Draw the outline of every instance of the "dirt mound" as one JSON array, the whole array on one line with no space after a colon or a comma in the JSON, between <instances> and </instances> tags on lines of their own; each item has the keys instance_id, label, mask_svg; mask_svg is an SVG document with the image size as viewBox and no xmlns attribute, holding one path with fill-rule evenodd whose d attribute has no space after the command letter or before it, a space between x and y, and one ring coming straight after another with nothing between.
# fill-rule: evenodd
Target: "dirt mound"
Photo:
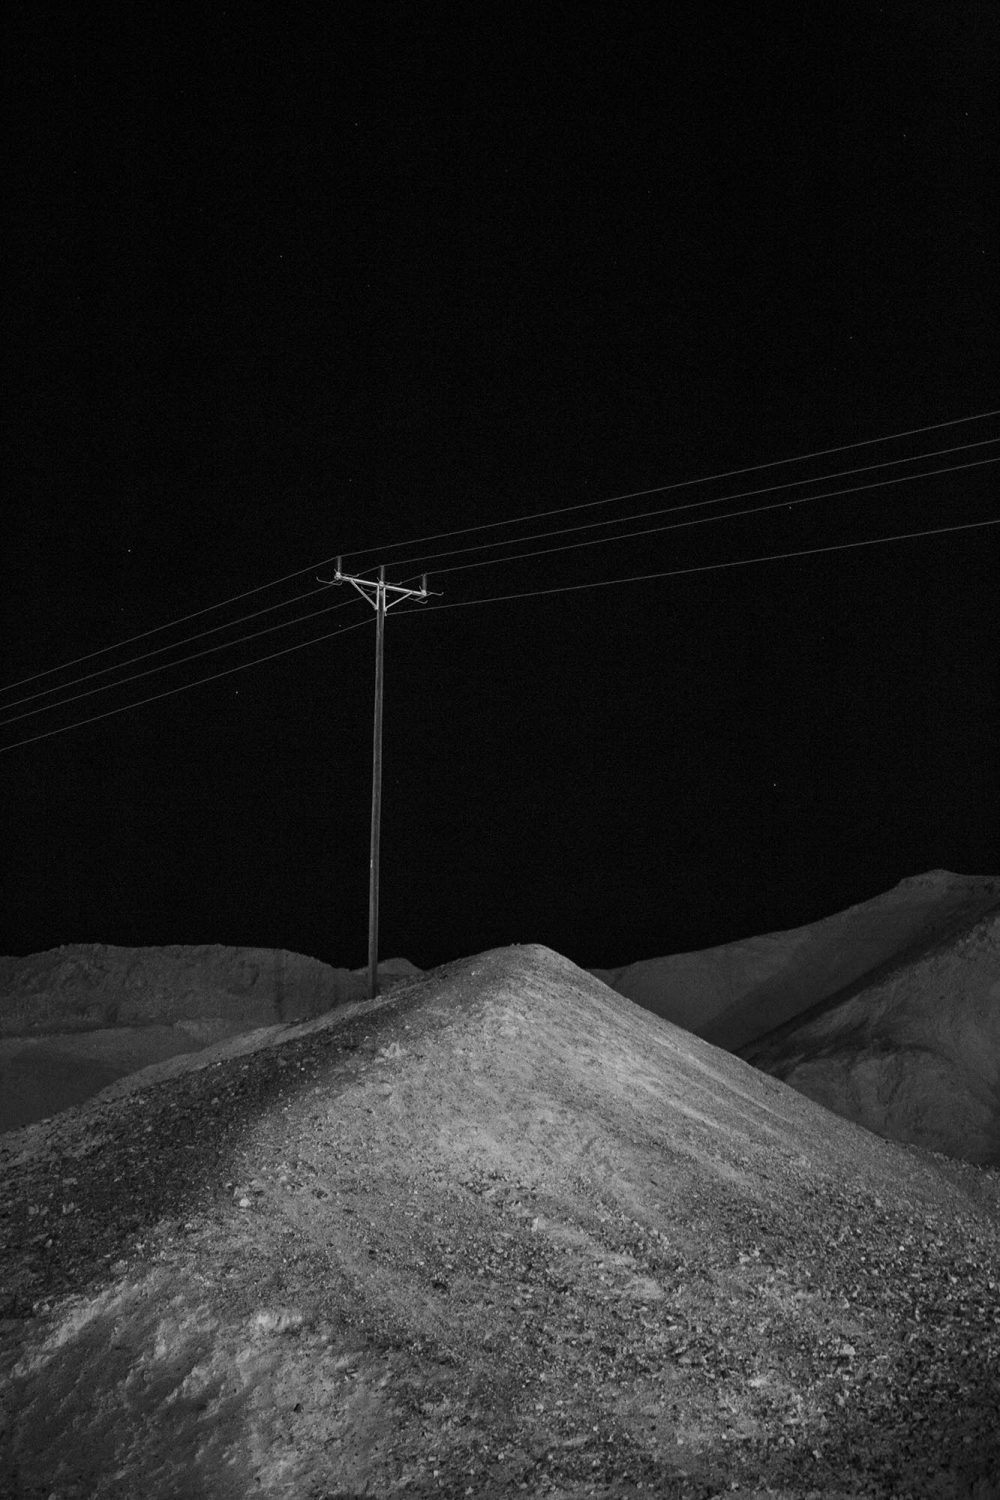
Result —
<instances>
[{"instance_id":1,"label":"dirt mound","mask_svg":"<svg viewBox=\"0 0 1000 1500\"><path fill-rule=\"evenodd\" d=\"M1000 1443L995 1421L1000 1192L992 1177L878 1140L754 1069L637 1007L546 949L489 952L286 1031L224 1041L168 1079L122 1081L122 1092L0 1141L0 1279L7 1318L0 1347L0 1490L14 1497L50 1494L241 1497L357 1496L664 1495L697 1500L710 1494L881 1495L994 1498Z\"/></svg>"},{"instance_id":2,"label":"dirt mound","mask_svg":"<svg viewBox=\"0 0 1000 1500\"><path fill-rule=\"evenodd\" d=\"M735 1051L851 985L874 982L883 968L977 922L985 913L1000 909L1000 878L964 876L936 870L904 881L887 893L802 928L758 936L706 950L637 962L615 970L595 970L595 975L638 1004L720 1046Z\"/></svg>"},{"instance_id":3,"label":"dirt mound","mask_svg":"<svg viewBox=\"0 0 1000 1500\"><path fill-rule=\"evenodd\" d=\"M71 945L21 958L0 958L0 1036L21 1036L93 1030L115 1026L149 1026L214 1018L243 1028L302 1020L365 995L364 971L333 968L313 958L281 950L213 945L134 948L89 944ZM388 979L419 972L404 960L390 960L383 968Z\"/></svg>"},{"instance_id":4,"label":"dirt mound","mask_svg":"<svg viewBox=\"0 0 1000 1500\"><path fill-rule=\"evenodd\" d=\"M893 1140L910 1142L977 1163L1000 1165L1000 913L994 912L886 968L875 982L860 982L740 1050L741 1056L842 1116Z\"/></svg>"}]
</instances>

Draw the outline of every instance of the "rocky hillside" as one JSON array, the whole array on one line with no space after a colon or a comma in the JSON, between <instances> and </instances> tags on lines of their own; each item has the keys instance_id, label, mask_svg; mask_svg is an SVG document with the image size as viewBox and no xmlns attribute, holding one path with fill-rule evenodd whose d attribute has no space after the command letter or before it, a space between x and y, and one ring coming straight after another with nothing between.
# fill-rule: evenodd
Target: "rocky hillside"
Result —
<instances>
[{"instance_id":1,"label":"rocky hillside","mask_svg":"<svg viewBox=\"0 0 1000 1500\"><path fill-rule=\"evenodd\" d=\"M934 871L905 880L889 892L801 928L758 936L710 949L635 962L617 969L591 971L620 993L667 1019L726 1049L739 1048L848 987L874 982L886 965L892 965L977 922L987 912L1000 910L1000 878L964 876L945 871Z\"/></svg>"},{"instance_id":2,"label":"rocky hillside","mask_svg":"<svg viewBox=\"0 0 1000 1500\"><path fill-rule=\"evenodd\" d=\"M817 1102L887 1138L926 1146L973 1162L1000 1165L1000 912L995 911L884 968L878 978L850 987L739 1050L741 1056Z\"/></svg>"},{"instance_id":3,"label":"rocky hillside","mask_svg":"<svg viewBox=\"0 0 1000 1500\"><path fill-rule=\"evenodd\" d=\"M96 944L70 945L21 958L0 958L0 1037L39 1035L125 1026L172 1025L182 1021L220 1020L243 1029L303 1020L366 994L364 972L331 967L313 958L281 950L213 945L133 948ZM394 960L379 968L388 977L419 972L405 960Z\"/></svg>"},{"instance_id":4,"label":"rocky hillside","mask_svg":"<svg viewBox=\"0 0 1000 1500\"><path fill-rule=\"evenodd\" d=\"M996 1406L1000 1361L1000 1186L995 1175L880 1140L751 1067L634 1005L547 949L528 947L481 954L303 1024L239 1038L156 1084L134 1077L128 1091L0 1139L0 1493L15 1500L52 1496L300 1500L304 1496L509 1500L513 1495L821 1500L1000 1500Z\"/></svg>"}]
</instances>

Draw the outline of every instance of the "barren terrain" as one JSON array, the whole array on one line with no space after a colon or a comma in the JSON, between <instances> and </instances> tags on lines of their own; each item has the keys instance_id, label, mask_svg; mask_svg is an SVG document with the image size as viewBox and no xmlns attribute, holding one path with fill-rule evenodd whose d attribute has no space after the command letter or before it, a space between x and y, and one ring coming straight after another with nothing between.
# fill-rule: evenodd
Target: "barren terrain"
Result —
<instances>
[{"instance_id":1,"label":"barren terrain","mask_svg":"<svg viewBox=\"0 0 1000 1500\"><path fill-rule=\"evenodd\" d=\"M740 1056L838 1114L892 1140L921 1146L982 1165L1000 1165L1000 880L935 871L904 881L888 893L801 929L754 938L701 952L641 962L607 974L607 982L648 1008Z\"/></svg>"},{"instance_id":2,"label":"barren terrain","mask_svg":"<svg viewBox=\"0 0 1000 1500\"><path fill-rule=\"evenodd\" d=\"M99 944L76 944L20 958L0 958L0 1131L15 1129L84 1101L118 1079L178 1055L194 1053L223 1039L310 1018L367 994L367 973L331 967L312 958L286 951L216 945L128 948ZM395 959L378 966L382 987L419 972L408 961Z\"/></svg>"},{"instance_id":3,"label":"barren terrain","mask_svg":"<svg viewBox=\"0 0 1000 1500\"><path fill-rule=\"evenodd\" d=\"M888 892L801 928L755 936L709 949L636 961L615 969L592 971L604 982L645 1007L723 1048L737 1050L850 987L860 990L877 981L885 968L912 958L991 913L1000 913L1000 878L968 876L937 870L908 878Z\"/></svg>"},{"instance_id":4,"label":"barren terrain","mask_svg":"<svg viewBox=\"0 0 1000 1500\"><path fill-rule=\"evenodd\" d=\"M839 1114L892 1139L922 1145L983 1165L1000 1166L1000 912L995 908L959 929L883 967L877 977L842 991L740 1049L741 1056Z\"/></svg>"},{"instance_id":5,"label":"barren terrain","mask_svg":"<svg viewBox=\"0 0 1000 1500\"><path fill-rule=\"evenodd\" d=\"M780 1496L785 1500L925 1496L995 1500L1000 1493L1000 1186L996 1173L884 1141L632 1003L545 948L499 949L437 970L378 999L162 1064L172 1076L122 1078L108 1095L0 1140L2 1309L0 1492L16 1497L214 1497L485 1496Z\"/></svg>"}]
</instances>

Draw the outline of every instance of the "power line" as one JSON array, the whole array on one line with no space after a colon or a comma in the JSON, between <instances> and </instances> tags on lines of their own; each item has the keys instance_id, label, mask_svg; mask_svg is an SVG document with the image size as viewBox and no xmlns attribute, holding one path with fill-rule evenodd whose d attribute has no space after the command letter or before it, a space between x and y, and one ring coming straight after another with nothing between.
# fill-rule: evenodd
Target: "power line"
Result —
<instances>
[{"instance_id":1,"label":"power line","mask_svg":"<svg viewBox=\"0 0 1000 1500\"><path fill-rule=\"evenodd\" d=\"M428 606L420 613L432 613L439 609L449 609L610 586L625 583L654 580L708 572L878 545L1000 525L1000 518L993 519L846 543L832 544L811 548L645 574L572 585L567 585L504 595ZM405 609L403 615L411 617L417 612Z\"/></svg>"},{"instance_id":2,"label":"power line","mask_svg":"<svg viewBox=\"0 0 1000 1500\"><path fill-rule=\"evenodd\" d=\"M717 571L772 562L986 528L1000 525L999 518L875 538L715 563L573 585L566 585L438 605L421 606L421 613L543 596L561 593ZM361 627L363 621L326 634L138 701L0 748L1 754L145 705L240 671L245 670ZM405 608L400 617L410 617L416 612Z\"/></svg>"},{"instance_id":3,"label":"power line","mask_svg":"<svg viewBox=\"0 0 1000 1500\"><path fill-rule=\"evenodd\" d=\"M512 562L530 557L555 555L561 552L600 545L610 542L624 541L655 534L749 516L776 509L784 509L822 499L839 497L846 494L862 493L868 490L906 483L916 480L1000 462L1000 454L991 458L972 461L967 464L945 466L939 469L919 474L897 476L889 479L817 494L771 502L765 506L753 507L733 512L678 521L612 536L605 536L543 549L533 549L527 552L453 565L449 567L435 570L437 574L459 571ZM336 605L301 616L234 639L157 666L75 694L69 697L64 697L5 719L0 719L0 728L20 721L28 717L76 702L88 696L108 690L213 653L245 642L301 622L342 606ZM47 689L31 697L39 697L74 686L72 682L57 688ZM99 676L118 669L113 667L88 675ZM573 534L579 529L590 529L586 526L581 528L569 528L569 534ZM153 651L148 656L161 654L161 651ZM682 510L690 508L682 506L675 509ZM145 660L146 656L141 656L136 660ZM27 698L18 701L25 702L32 700ZM256 613L268 613L265 609ZM201 638L198 634L190 639ZM213 630L201 634L212 634ZM700 502L693 508L700 508ZM87 681L87 677L77 681ZM175 649L168 647L161 650Z\"/></svg>"},{"instance_id":4,"label":"power line","mask_svg":"<svg viewBox=\"0 0 1000 1500\"><path fill-rule=\"evenodd\" d=\"M362 627L369 622L363 620L356 623L283 649L252 661L238 665L137 701L43 733L7 746L0 747L0 754L32 744L44 739L65 733L154 702L173 695L259 665Z\"/></svg>"},{"instance_id":5,"label":"power line","mask_svg":"<svg viewBox=\"0 0 1000 1500\"><path fill-rule=\"evenodd\" d=\"M757 495L770 495L778 490L795 489L802 484L820 484L852 474L866 474L874 469L895 468L902 463L914 463L919 459L941 458L948 453L966 452L1000 442L1000 438L984 438L976 443L962 443L948 449L938 449L930 453L921 453L901 459L887 459L877 463L863 463L855 468L839 469L832 474L817 474L803 480L790 480L782 484L767 484L760 489L743 490L732 495L719 495L712 499L699 499L680 505L671 505L609 520L592 520L577 526L567 526L550 531L529 532L525 537L512 537L507 541L484 541L469 547L455 547L447 552L438 552L399 561L399 567L410 567L417 562L425 562L449 556L459 556L469 552L480 552L501 546L514 546L521 541L535 541L562 535L573 535L580 531L592 531L608 526L623 526L636 520L646 520L649 516L674 515L686 510L702 510L710 505L722 505L737 499L750 499ZM110 672L119 672L126 667L179 648L223 630L231 630L247 621L296 603L324 591L324 589L308 589L304 594L296 594L276 604L271 604L220 625L213 625L192 635L129 658L125 661L117 661L111 666L104 666L78 677L15 698L0 706L0 713L51 693L62 693L82 682L89 682L98 676L106 676ZM688 520L605 537L599 540L624 541L661 531L671 531L689 526L704 525L712 520L731 520L743 516L753 516L767 510L778 510L818 499L828 499L840 495L852 495L877 486L873 484L859 484L842 490L833 490L825 495L805 495L797 499L784 499L769 505L758 505L718 516L707 516L697 520ZM488 567L495 562L517 561L520 556L543 556L549 553L570 550L574 546L594 546L599 543L587 543L583 541L562 547L541 547L535 552L524 552L471 563L468 567ZM916 478L933 478L935 474L948 474L956 468L977 468L975 462L938 469L931 469L923 474L910 474L885 483L905 483ZM237 645L242 640L252 640L256 637L252 634L223 642L213 648L220 651L230 645ZM120 682L135 681L135 676L147 676L151 674L139 672L130 678L119 678ZM86 694L79 693L60 702L74 702ZM19 714L5 722L14 724L18 718L27 718L28 714ZM176 665L175 661L165 661L157 670ZM458 567L438 569L439 573L449 573ZM270 628L283 631L285 623ZM44 712L47 704L32 712ZM300 619L310 619L311 615L300 615ZM104 687L96 687L92 691L104 691ZM180 660L193 661L193 655ZM997 462L997 459L988 459L983 462ZM203 655L208 652L194 652ZM255 634L265 634L264 630Z\"/></svg>"},{"instance_id":6,"label":"power line","mask_svg":"<svg viewBox=\"0 0 1000 1500\"><path fill-rule=\"evenodd\" d=\"M1 712L55 692L60 692L79 684L177 649L192 642L245 623L251 620L324 592L326 588L317 588L244 615L233 621L218 625L153 650L75 678L68 682L42 689L34 693L0 706ZM240 644L237 640L223 643L212 649L224 649L227 645ZM163 670L176 663L164 663L159 670ZM294 620L272 628L279 629ZM253 637L246 636L238 639L249 639ZM331 608L345 607L339 605Z\"/></svg>"},{"instance_id":7,"label":"power line","mask_svg":"<svg viewBox=\"0 0 1000 1500\"><path fill-rule=\"evenodd\" d=\"M6 692L96 658L177 626L216 610L293 579L324 563L317 563L219 602L205 607L107 646L43 671L0 687L0 692Z\"/></svg>"},{"instance_id":8,"label":"power line","mask_svg":"<svg viewBox=\"0 0 1000 1500\"><path fill-rule=\"evenodd\" d=\"M798 455L691 479L534 513L497 522L480 524L416 538L406 542L390 543L385 546L361 549L348 555L357 557L368 551L384 552L396 547L443 539L557 515L685 488L825 456L865 446L871 446L953 426L1000 416L1000 409L917 428Z\"/></svg>"},{"instance_id":9,"label":"power line","mask_svg":"<svg viewBox=\"0 0 1000 1500\"><path fill-rule=\"evenodd\" d=\"M1000 416L1000 408L967 416L786 458L605 498L537 512L496 522L475 525L388 544L383 548L364 548L347 555L357 557L366 552L381 551L516 525L557 515L675 490L847 451ZM0 687L0 692L7 692L138 642L274 587L331 563L335 557L331 555L295 571L122 640Z\"/></svg>"},{"instance_id":10,"label":"power line","mask_svg":"<svg viewBox=\"0 0 1000 1500\"><path fill-rule=\"evenodd\" d=\"M899 476L894 478L790 500L773 501L767 505L724 514L696 518L643 529L614 536L604 536L558 546L460 564L434 570L434 576L515 561L523 558L554 554L583 547L603 545L610 542L630 540L639 537L761 513L848 494L856 494L873 489L1000 462L1000 455L991 458L974 461L968 464L947 466L924 474ZM409 560L399 566L410 566Z\"/></svg>"},{"instance_id":11,"label":"power line","mask_svg":"<svg viewBox=\"0 0 1000 1500\"><path fill-rule=\"evenodd\" d=\"M573 544L484 560L477 563L434 569L435 575L460 570L464 567L486 566L523 557L570 550L575 546L594 545L729 519L752 515L834 497L990 464L1000 462L999 456L924 472L818 494L783 500L722 515L699 518ZM750 491L635 514L607 521L601 521L513 538L503 542L484 543L435 554L420 554L397 563L398 567L408 567L446 557L555 536L575 534L582 531L620 525L662 514L670 515L788 489L807 483L824 483L835 478L915 461L910 458L856 468ZM1000 442L1000 437L916 457L925 458Z\"/></svg>"},{"instance_id":12,"label":"power line","mask_svg":"<svg viewBox=\"0 0 1000 1500\"><path fill-rule=\"evenodd\" d=\"M126 684L202 657L220 650L243 644L248 641L303 622L307 620L344 607L342 602L295 618L205 649L126 677L84 691L67 698L63 698L0 721L0 728L47 711L65 706L86 697L122 686Z\"/></svg>"},{"instance_id":13,"label":"power line","mask_svg":"<svg viewBox=\"0 0 1000 1500\"><path fill-rule=\"evenodd\" d=\"M530 552L517 552L495 558L485 558L477 562L467 562L436 570L440 573L451 573L474 567L491 567L499 562L515 562L527 556L548 556L558 552L568 552L582 546L598 546L605 541L625 541L663 531L677 531L688 526L707 525L718 520L732 520L744 516L753 516L767 510L779 510L819 499L831 499L841 495L854 495L868 489L877 489L893 484L902 484L920 478L932 478L938 474L948 474L966 468L980 468L986 464L1000 462L1000 455L995 458L974 460L969 463L959 463L938 469L929 469L921 474L903 474L889 480L879 480L814 495L803 495L795 499L782 499L767 505L757 505L715 516L701 516L693 520L678 520L659 526L647 526L639 531L622 532L618 535L606 535L587 541L576 541L556 547L538 547ZM781 490L792 489L802 483L823 483L830 478L837 478L847 474L861 474L872 469L891 468L899 463L913 463L913 458L889 460L885 463L868 463L852 469L843 469L840 474L818 475L810 480L793 480L785 484L776 484L704 501L695 501L682 505L674 505L666 510L653 510L613 520L599 520L580 526L570 526L551 532L538 532L534 536L511 538L511 541L484 543L479 546L459 547L453 552L436 553L436 556L452 556L467 552L476 552L498 546L512 546L519 541L539 540L550 535L574 535L578 531L589 531L611 525L620 525L664 513L672 515L685 510L701 510L708 505L726 504L731 499L747 499ZM224 630L230 630L247 621L310 597L325 589L309 589L309 591L257 610L221 625L215 625L184 638L123 661L88 672L83 676L31 693L0 706L0 713L54 693L63 693L82 682L92 681L97 676L103 676L169 651L175 651L182 646ZM171 661L164 661L157 666L101 685L39 706L8 718L1 718L0 725L16 723L20 720L67 703L74 703L91 693L99 693L160 671L217 651L222 651L247 640L253 640L273 630L281 630L304 619L311 619L326 610L315 610L307 615L299 615L294 619L229 640L224 640L217 645ZM952 453L1000 442L1000 438L986 438L978 443L966 444L919 456L919 458L936 458L944 453ZM427 558L411 558L399 563L400 567L407 567L416 561L427 561ZM343 604L334 604L330 609L340 609Z\"/></svg>"}]
</instances>

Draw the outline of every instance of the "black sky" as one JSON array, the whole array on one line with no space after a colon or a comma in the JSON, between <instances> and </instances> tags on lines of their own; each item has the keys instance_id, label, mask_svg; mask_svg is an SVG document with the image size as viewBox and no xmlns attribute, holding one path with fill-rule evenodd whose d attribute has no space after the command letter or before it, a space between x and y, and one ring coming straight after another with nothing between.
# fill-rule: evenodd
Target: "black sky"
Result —
<instances>
[{"instance_id":1,"label":"black sky","mask_svg":"<svg viewBox=\"0 0 1000 1500\"><path fill-rule=\"evenodd\" d=\"M209 8L197 18L170 6L70 15L57 7L18 5L8 78L15 124L7 351L11 422L4 683L29 677L302 569L299 579L4 696L4 703L314 587L315 563L338 554L403 579L429 555L484 539L396 542L637 492L1000 408L997 340L999 16L991 4L910 3L859 7L625 6ZM427 964L504 942L542 941L587 965L623 962L809 921L931 867L1000 872L1000 693L996 586L1000 527L462 609L393 611L387 629L381 950ZM353 633L0 755L8 854L0 951L22 953L67 942L263 944L357 965L365 958L373 627L353 593L341 611L13 724L7 708L0 743L7 746L362 619ZM776 511L448 574L427 563L441 605L812 548L1000 517L993 465ZM496 532L503 537L725 495L1000 435L995 419ZM923 463L929 469L1000 454L988 446ZM821 491L900 474L890 469L814 487Z\"/></svg>"}]
</instances>

